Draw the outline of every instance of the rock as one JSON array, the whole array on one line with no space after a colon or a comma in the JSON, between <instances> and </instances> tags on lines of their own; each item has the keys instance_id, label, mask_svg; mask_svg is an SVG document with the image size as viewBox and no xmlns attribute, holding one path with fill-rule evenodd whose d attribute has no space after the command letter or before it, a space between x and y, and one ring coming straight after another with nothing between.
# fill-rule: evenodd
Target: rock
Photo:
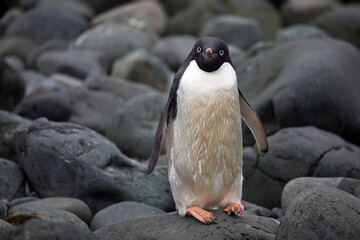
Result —
<instances>
[{"instance_id":1,"label":"rock","mask_svg":"<svg viewBox=\"0 0 360 240\"><path fill-rule=\"evenodd\" d=\"M335 8L339 5L337 0L320 0L316 1L306 0L288 0L282 7L281 11L283 16L286 23L289 24L307 23L314 19L317 16L325 12Z\"/></svg>"},{"instance_id":2,"label":"rock","mask_svg":"<svg viewBox=\"0 0 360 240\"><path fill-rule=\"evenodd\" d=\"M88 127L97 131L103 134L116 110L124 104L124 100L116 95L110 93L99 91L93 91L79 88L77 89L71 89L67 91L57 92L44 94L38 95L40 96L29 97L18 106L17 111L20 115L32 119L36 119L40 117L44 117L54 121L66 121L76 123Z\"/></svg>"},{"instance_id":3,"label":"rock","mask_svg":"<svg viewBox=\"0 0 360 240\"><path fill-rule=\"evenodd\" d=\"M252 203L245 201L240 202L243 204L245 211L244 209L243 215L252 215L268 217L274 218L276 219L280 217L279 215L266 208L262 207Z\"/></svg>"},{"instance_id":4,"label":"rock","mask_svg":"<svg viewBox=\"0 0 360 240\"><path fill-rule=\"evenodd\" d=\"M326 178L304 177L300 177L302 178L297 178L291 181L286 184L282 193L281 201L281 205L284 212L287 210L292 200L296 198L299 194L310 189L323 186L328 186L336 188L349 193L359 198L360 198L360 180L355 179L338 177L339 178Z\"/></svg>"},{"instance_id":5,"label":"rock","mask_svg":"<svg viewBox=\"0 0 360 240\"><path fill-rule=\"evenodd\" d=\"M10 200L13 198L18 191L24 190L24 178L23 174L17 164L11 161L6 159L0 158L0 199L4 198Z\"/></svg>"},{"instance_id":6,"label":"rock","mask_svg":"<svg viewBox=\"0 0 360 240\"><path fill-rule=\"evenodd\" d=\"M8 26L18 18L23 15L23 10L17 7L13 7L13 8L8 9L4 14L0 13L1 18L0 19L0 36L4 36L3 35ZM0 7L2 8L2 6ZM2 10L4 9L0 9Z\"/></svg>"},{"instance_id":7,"label":"rock","mask_svg":"<svg viewBox=\"0 0 360 240\"><path fill-rule=\"evenodd\" d=\"M0 198L0 219L4 219L8 211L9 207L9 202L6 198L2 198L1 200Z\"/></svg>"},{"instance_id":8,"label":"rock","mask_svg":"<svg viewBox=\"0 0 360 240\"><path fill-rule=\"evenodd\" d=\"M160 209L142 203L134 202L119 202L121 203L114 204L108 207L103 209L96 214L93 219L89 228L93 231L103 227L123 221L138 218L140 218L166 213Z\"/></svg>"},{"instance_id":9,"label":"rock","mask_svg":"<svg viewBox=\"0 0 360 240\"><path fill-rule=\"evenodd\" d=\"M343 191L330 187L323 186L318 188L313 188L298 195L290 205L279 227L276 238L277 240L284 239L360 239L360 234L359 230L360 222L360 199L353 196Z\"/></svg>"},{"instance_id":10,"label":"rock","mask_svg":"<svg viewBox=\"0 0 360 240\"><path fill-rule=\"evenodd\" d=\"M69 41L74 39L87 29L88 25L87 21L83 18L70 12L66 11L49 7L41 6L33 9L27 12L22 16L15 20L8 28L5 33L5 36L20 36L28 38L37 44L41 44L53 39L60 39L65 41Z\"/></svg>"},{"instance_id":11,"label":"rock","mask_svg":"<svg viewBox=\"0 0 360 240\"><path fill-rule=\"evenodd\" d=\"M146 94L147 93L153 93L157 92L155 89L145 84L139 83L137 83L123 79L105 76L102 76L95 81L89 84L89 89L93 90L100 91L110 92L124 99L124 100L128 100L134 97Z\"/></svg>"},{"instance_id":12,"label":"rock","mask_svg":"<svg viewBox=\"0 0 360 240\"><path fill-rule=\"evenodd\" d=\"M104 23L88 30L78 37L75 43L74 47L79 49L83 49L103 51L107 55L113 59L116 59L124 56L134 50L140 48L146 48L150 47L150 42L146 35L141 31L135 28L125 25L110 23Z\"/></svg>"},{"instance_id":13,"label":"rock","mask_svg":"<svg viewBox=\"0 0 360 240\"><path fill-rule=\"evenodd\" d=\"M262 239L266 240L275 238L276 233L279 222L274 219L256 216L245 216L235 217L229 216L221 210L212 211L217 219L218 224L204 225L194 218L190 217L179 217L177 213L171 214L164 214L156 216L130 220L117 223L100 229L93 233L103 239L110 239L114 240L121 239L169 239L169 235L173 240L186 239L223 239L224 237L234 239ZM120 231L122 234L118 235Z\"/></svg>"},{"instance_id":14,"label":"rock","mask_svg":"<svg viewBox=\"0 0 360 240\"><path fill-rule=\"evenodd\" d=\"M80 0L80 2L82 2L89 6L90 7L97 13L99 13L107 10L113 7L123 4L128 1L120 0L104 0L100 2L97 0Z\"/></svg>"},{"instance_id":15,"label":"rock","mask_svg":"<svg viewBox=\"0 0 360 240\"><path fill-rule=\"evenodd\" d=\"M71 213L67 211L51 207L44 205L30 205L32 206L23 207L19 207L15 209L11 209L10 208L9 213L16 217L18 215L30 215L34 218L40 219L45 221L62 222L71 223L69 224L75 225L81 228L88 229L88 227L82 220L72 213Z\"/></svg>"},{"instance_id":16,"label":"rock","mask_svg":"<svg viewBox=\"0 0 360 240\"><path fill-rule=\"evenodd\" d=\"M244 51L237 47L233 45L228 45L229 50L232 62L234 66L241 64L241 62L245 59L246 55Z\"/></svg>"},{"instance_id":17,"label":"rock","mask_svg":"<svg viewBox=\"0 0 360 240\"><path fill-rule=\"evenodd\" d=\"M228 44L232 44L242 49L247 49L253 44L262 40L263 40L263 35L262 30L260 26L256 20L252 19L239 17L232 15L222 15L208 21L204 27L201 36L212 36L220 38L224 40Z\"/></svg>"},{"instance_id":18,"label":"rock","mask_svg":"<svg viewBox=\"0 0 360 240\"><path fill-rule=\"evenodd\" d=\"M74 77L81 79L85 79L91 71L97 71L105 75L110 67L110 60L104 53L93 51L68 50L64 51L55 50L53 51L48 51L40 55L37 59L36 64L36 68L46 75L50 75L54 73L60 73L67 74Z\"/></svg>"},{"instance_id":19,"label":"rock","mask_svg":"<svg viewBox=\"0 0 360 240\"><path fill-rule=\"evenodd\" d=\"M25 208L30 207L30 208L40 206L45 206L61 210L67 211L72 213L78 217L83 221L88 224L90 224L92 217L92 213L89 207L82 201L78 199L72 198L56 197L52 197L54 198L46 198L33 201L31 201L19 204L15 206L10 210L15 211L21 208Z\"/></svg>"},{"instance_id":20,"label":"rock","mask_svg":"<svg viewBox=\"0 0 360 240\"><path fill-rule=\"evenodd\" d=\"M298 25L293 25L279 30L277 33L276 42L280 43L284 43L290 41L302 39L307 38L325 38L329 37L327 33L320 29L314 26L305 24L296 24Z\"/></svg>"},{"instance_id":21,"label":"rock","mask_svg":"<svg viewBox=\"0 0 360 240\"><path fill-rule=\"evenodd\" d=\"M119 6L101 14L96 17L92 20L92 24L95 25L110 21L120 23L125 23L130 25L141 29L146 28L150 28L154 30L157 34L161 34L165 28L166 24L167 17L162 6L158 2L154 1L145 1L141 2L135 2Z\"/></svg>"},{"instance_id":22,"label":"rock","mask_svg":"<svg viewBox=\"0 0 360 240\"><path fill-rule=\"evenodd\" d=\"M156 94L147 94L130 100L118 111L112 119L106 131L106 137L113 141L127 156L143 159L149 158L152 150L154 138L162 110L166 104L168 97L166 94L154 93ZM163 144L162 153L165 153L165 144Z\"/></svg>"},{"instance_id":23,"label":"rock","mask_svg":"<svg viewBox=\"0 0 360 240\"><path fill-rule=\"evenodd\" d=\"M24 81L18 72L12 68L9 64L0 59L0 109L5 110L12 111L15 107L21 100L24 94L25 90L25 86Z\"/></svg>"},{"instance_id":24,"label":"rock","mask_svg":"<svg viewBox=\"0 0 360 240\"><path fill-rule=\"evenodd\" d=\"M66 0L59 1L55 0L47 0L45 1L41 0L40 4L37 6L44 6L63 11L71 12L74 15L78 15L83 17L87 19L91 19L95 16L95 12L89 6L84 3L80 1Z\"/></svg>"},{"instance_id":25,"label":"rock","mask_svg":"<svg viewBox=\"0 0 360 240\"><path fill-rule=\"evenodd\" d=\"M10 224L5 221L1 219L0 220L0 240L5 240L12 239L11 237L16 228Z\"/></svg>"},{"instance_id":26,"label":"rock","mask_svg":"<svg viewBox=\"0 0 360 240\"><path fill-rule=\"evenodd\" d=\"M144 50L137 50L116 61L115 61L112 67L112 71L111 76L118 78L123 78L128 79L135 82L144 83L149 85L161 91L169 91L171 86L172 82L170 78L170 69L162 61L162 60Z\"/></svg>"},{"instance_id":27,"label":"rock","mask_svg":"<svg viewBox=\"0 0 360 240\"><path fill-rule=\"evenodd\" d=\"M35 46L35 44L30 40L26 38L20 37L7 37L0 40L0 58L8 56L16 56L23 60L24 61L26 60L28 55Z\"/></svg>"},{"instance_id":28,"label":"rock","mask_svg":"<svg viewBox=\"0 0 360 240\"><path fill-rule=\"evenodd\" d=\"M13 142L13 137L15 132L27 127L29 124L30 126L31 121L25 118L23 118L13 113L5 111L0 110L0 130L1 128L0 135L0 157L3 158L9 159L15 161L19 160L18 159L15 146Z\"/></svg>"},{"instance_id":29,"label":"rock","mask_svg":"<svg viewBox=\"0 0 360 240\"><path fill-rule=\"evenodd\" d=\"M332 36L349 42L356 46L358 48L360 48L360 33L359 35L360 27L360 17L359 13L360 9L360 4L350 5L346 7L340 8L335 9L332 11L327 12L319 16L315 19L313 23L328 33Z\"/></svg>"},{"instance_id":30,"label":"rock","mask_svg":"<svg viewBox=\"0 0 360 240\"><path fill-rule=\"evenodd\" d=\"M157 207L165 211L171 211L175 208L167 178L167 168L156 169L154 173L150 175L144 174L145 169L142 164L130 159L120 152L112 142L97 133L86 128L74 124L50 122L44 119L38 119L31 124L27 130L18 133L16 140L21 164L29 181L41 198L60 196L80 199L86 203L94 213L105 207L120 201L137 201ZM34 147L42 145L41 148Z\"/></svg>"},{"instance_id":31,"label":"rock","mask_svg":"<svg viewBox=\"0 0 360 240\"><path fill-rule=\"evenodd\" d=\"M188 35L178 35L176 36L168 36L160 39L156 45L152 50L155 55L159 57L170 66L171 69L176 72L181 65L184 61L191 50L196 41L197 41L195 37Z\"/></svg>"},{"instance_id":32,"label":"rock","mask_svg":"<svg viewBox=\"0 0 360 240\"><path fill-rule=\"evenodd\" d=\"M21 204L33 201L39 200L39 198L37 197L29 196L27 197L22 197L13 199L10 203L10 206L8 207L12 208L20 204Z\"/></svg>"},{"instance_id":33,"label":"rock","mask_svg":"<svg viewBox=\"0 0 360 240\"><path fill-rule=\"evenodd\" d=\"M54 239L61 240L99 240L99 238L94 235L91 231L87 230L76 225L64 222L58 222L35 220L31 220L27 222L21 227L16 229L13 235L13 240L56 240Z\"/></svg>"},{"instance_id":34,"label":"rock","mask_svg":"<svg viewBox=\"0 0 360 240\"><path fill-rule=\"evenodd\" d=\"M191 3L192 0L185 0L181 1L175 0L160 0L161 5L165 8L167 14L172 16L173 15L180 11L185 9L188 8Z\"/></svg>"},{"instance_id":35,"label":"rock","mask_svg":"<svg viewBox=\"0 0 360 240\"><path fill-rule=\"evenodd\" d=\"M298 41L293 41L279 45L269 50L261 52L255 56L241 62L241 65L236 66L237 77L240 88L260 116L268 134L280 128L311 125L338 134L347 140L360 145L360 109L356 104L360 99L359 91L360 83L356 76L360 75L360 53L356 48L347 43L329 38L321 39L305 39ZM334 112L341 112L341 114L334 114ZM246 135L243 140L248 141Z\"/></svg>"}]
</instances>

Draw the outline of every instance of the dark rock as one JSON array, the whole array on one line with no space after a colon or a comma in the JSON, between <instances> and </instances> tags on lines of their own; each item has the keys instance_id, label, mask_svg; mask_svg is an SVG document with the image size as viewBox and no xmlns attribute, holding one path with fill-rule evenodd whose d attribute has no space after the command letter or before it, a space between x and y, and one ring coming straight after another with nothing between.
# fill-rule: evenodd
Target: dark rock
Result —
<instances>
[{"instance_id":1,"label":"dark rock","mask_svg":"<svg viewBox=\"0 0 360 240\"><path fill-rule=\"evenodd\" d=\"M56 197L52 197L54 198L48 198L40 199L19 204L13 207L12 207L11 211L15 211L21 208L25 208L30 207L30 208L40 206L44 206L53 208L66 211L72 213L78 217L83 221L88 224L90 224L92 217L92 213L88 206L82 201L78 199L72 198Z\"/></svg>"},{"instance_id":2,"label":"dark rock","mask_svg":"<svg viewBox=\"0 0 360 240\"><path fill-rule=\"evenodd\" d=\"M13 141L13 137L15 132L22 129L27 127L32 122L29 120L21 117L13 113L5 111L0 110L0 157L8 159L15 161L18 159Z\"/></svg>"},{"instance_id":3,"label":"dark rock","mask_svg":"<svg viewBox=\"0 0 360 240\"><path fill-rule=\"evenodd\" d=\"M157 168L151 176L144 173L145 169L142 164L130 159L120 152L113 143L95 132L83 127L74 124L49 122L44 119L38 119L32 123L28 129L19 133L16 140L21 164L29 181L41 198L58 196L78 198L84 201L94 213L105 207L120 201L139 201L157 207L169 212L175 208L167 178L167 168ZM35 146L42 146L41 149Z\"/></svg>"},{"instance_id":4,"label":"dark rock","mask_svg":"<svg viewBox=\"0 0 360 240\"><path fill-rule=\"evenodd\" d=\"M22 16L14 21L8 28L6 31L5 36L22 36L30 39L37 44L41 44L47 41L54 39L60 39L65 41L69 41L75 38L80 35L83 31L87 29L88 25L87 21L80 16L74 15L73 13L66 11L49 7L41 6L33 9L27 12Z\"/></svg>"},{"instance_id":5,"label":"dark rock","mask_svg":"<svg viewBox=\"0 0 360 240\"><path fill-rule=\"evenodd\" d=\"M15 196L16 192L17 192L22 189L23 192L24 188L24 178L23 174L17 164L11 161L1 158L0 159L0 199L4 198L10 200Z\"/></svg>"},{"instance_id":6,"label":"dark rock","mask_svg":"<svg viewBox=\"0 0 360 240\"><path fill-rule=\"evenodd\" d=\"M162 60L144 50L137 50L116 61L115 61L112 67L112 71L111 75L114 77L128 79L135 82L144 83L149 85L161 91L168 91L170 88L172 83L170 75L170 69L162 61Z\"/></svg>"},{"instance_id":7,"label":"dark rock","mask_svg":"<svg viewBox=\"0 0 360 240\"><path fill-rule=\"evenodd\" d=\"M95 16L95 12L89 6L82 2L77 0L76 1L70 0L64 0L60 1L54 0L49 0L43 1L41 0L39 5L37 6L44 6L63 11L71 12L72 14L81 16L87 19L91 19Z\"/></svg>"},{"instance_id":8,"label":"dark rock","mask_svg":"<svg viewBox=\"0 0 360 240\"><path fill-rule=\"evenodd\" d=\"M9 209L9 205L10 205L8 200L5 198L1 198L0 201L0 219L4 219Z\"/></svg>"},{"instance_id":9,"label":"dark rock","mask_svg":"<svg viewBox=\"0 0 360 240\"><path fill-rule=\"evenodd\" d=\"M26 38L20 37L7 37L0 40L0 58L8 56L16 56L23 60L24 61L26 61L28 55L35 46L35 44L30 40Z\"/></svg>"},{"instance_id":10,"label":"dark rock","mask_svg":"<svg viewBox=\"0 0 360 240\"><path fill-rule=\"evenodd\" d=\"M167 14L169 15L173 15L180 11L185 9L189 7L191 3L192 0L184 0L180 1L176 0L160 0L161 5L165 8Z\"/></svg>"},{"instance_id":11,"label":"dark rock","mask_svg":"<svg viewBox=\"0 0 360 240\"><path fill-rule=\"evenodd\" d=\"M245 59L246 53L241 49L233 45L228 45L229 50L232 62L234 66L241 64L241 62Z\"/></svg>"},{"instance_id":12,"label":"dark rock","mask_svg":"<svg viewBox=\"0 0 360 240\"><path fill-rule=\"evenodd\" d=\"M110 67L111 60L103 53L94 51L87 51L71 50L61 51L55 50L53 51L48 51L40 55L37 59L36 64L36 68L46 75L49 75L53 73L61 73L70 75L80 79L85 79L89 75L91 71L97 71L105 75Z\"/></svg>"},{"instance_id":13,"label":"dark rock","mask_svg":"<svg viewBox=\"0 0 360 240\"><path fill-rule=\"evenodd\" d=\"M202 224L197 220L191 217L179 217L177 213L171 214L164 214L152 217L130 220L117 223L100 229L93 233L103 239L109 239L113 240L122 239L168 239L170 238L175 240L190 239L248 239L267 240L274 239L279 222L274 219L256 216L243 216L237 217L229 216L221 210L212 211L217 219L218 224L206 225ZM120 231L122 234L118 235Z\"/></svg>"},{"instance_id":14,"label":"dark rock","mask_svg":"<svg viewBox=\"0 0 360 240\"><path fill-rule=\"evenodd\" d=\"M280 216L268 209L257 205L246 201L242 201L242 205L243 204L245 211L244 209L243 215L254 215L259 216L270 217L276 219Z\"/></svg>"},{"instance_id":15,"label":"dark rock","mask_svg":"<svg viewBox=\"0 0 360 240\"><path fill-rule=\"evenodd\" d=\"M302 39L307 38L326 38L330 36L327 33L320 29L314 26L305 24L296 24L298 25L293 25L279 30L277 33L276 41L279 43L284 43L290 41Z\"/></svg>"},{"instance_id":16,"label":"dark rock","mask_svg":"<svg viewBox=\"0 0 360 240\"><path fill-rule=\"evenodd\" d=\"M40 96L29 97L21 103L17 109L17 112L22 116L32 119L36 119L40 117L44 117L54 121L66 121L76 123L88 127L97 131L103 134L116 110L123 105L124 101L122 98L110 93L99 91L94 91L83 89L72 89L65 92L57 92L39 95Z\"/></svg>"},{"instance_id":17,"label":"dark rock","mask_svg":"<svg viewBox=\"0 0 360 240\"><path fill-rule=\"evenodd\" d=\"M24 94L25 90L25 86L24 81L19 73L15 70L8 64L0 58L0 109L12 111L15 107L21 100Z\"/></svg>"},{"instance_id":18,"label":"dark rock","mask_svg":"<svg viewBox=\"0 0 360 240\"><path fill-rule=\"evenodd\" d=\"M146 48L150 47L150 41L146 35L141 30L125 25L118 24L112 23L105 23L94 27L88 30L78 37L74 45L74 48L93 50L103 51L107 55L113 59L116 59L124 56L134 50L140 48Z\"/></svg>"},{"instance_id":19,"label":"dark rock","mask_svg":"<svg viewBox=\"0 0 360 240\"><path fill-rule=\"evenodd\" d=\"M97 0L79 0L79 1L84 3L90 7L97 13L99 13L107 10L113 7L123 4L128 1L122 0L104 0L100 2Z\"/></svg>"},{"instance_id":20,"label":"dark rock","mask_svg":"<svg viewBox=\"0 0 360 240\"><path fill-rule=\"evenodd\" d=\"M15 7L7 10L3 15L0 13L1 18L0 19L0 36L4 36L3 35L8 27L13 22L18 18L23 15L23 10L19 8ZM0 6L0 7L1 8L3 7ZM9 0L8 2L10 2Z\"/></svg>"},{"instance_id":21,"label":"dark rock","mask_svg":"<svg viewBox=\"0 0 360 240\"><path fill-rule=\"evenodd\" d=\"M157 44L152 50L155 55L159 57L170 66L173 71L177 71L180 66L184 61L191 50L196 41L195 37L188 35L179 35L177 36L168 36L163 38L159 40Z\"/></svg>"},{"instance_id":22,"label":"dark rock","mask_svg":"<svg viewBox=\"0 0 360 240\"><path fill-rule=\"evenodd\" d=\"M212 36L220 38L224 40L228 44L232 44L242 49L246 49L256 42L263 40L263 35L262 30L260 26L256 20L247 18L244 18L232 15L222 15L212 19L206 23L203 30L201 35L206 36Z\"/></svg>"},{"instance_id":23,"label":"dark rock","mask_svg":"<svg viewBox=\"0 0 360 240\"><path fill-rule=\"evenodd\" d=\"M360 239L360 234L359 230L360 222L360 199L353 196L343 191L330 187L323 186L306 191L298 195L291 203L279 227L276 238L277 240L284 239L302 240L307 239Z\"/></svg>"},{"instance_id":24,"label":"dark rock","mask_svg":"<svg viewBox=\"0 0 360 240\"><path fill-rule=\"evenodd\" d=\"M103 227L123 221L137 218L141 218L166 213L160 209L142 203L134 202L119 202L121 203L114 204L108 207L103 209L96 214L93 219L89 228L93 231Z\"/></svg>"},{"instance_id":25,"label":"dark rock","mask_svg":"<svg viewBox=\"0 0 360 240\"><path fill-rule=\"evenodd\" d=\"M282 14L284 17L286 23L289 24L307 23L314 19L317 16L325 12L335 8L339 5L337 0L319 0L315 1L307 0L288 0L282 7Z\"/></svg>"},{"instance_id":26,"label":"dark rock","mask_svg":"<svg viewBox=\"0 0 360 240\"><path fill-rule=\"evenodd\" d=\"M31 196L27 196L29 197L22 197L13 199L10 203L10 208L12 208L20 204L21 204L37 200L39 200L39 198Z\"/></svg>"},{"instance_id":27,"label":"dark rock","mask_svg":"<svg viewBox=\"0 0 360 240\"><path fill-rule=\"evenodd\" d=\"M168 96L165 94L151 93L130 100L118 111L112 119L106 131L106 136L116 144L126 155L142 159L146 159L150 157L151 152L156 131L162 110L166 104ZM163 144L162 153L165 153L165 144Z\"/></svg>"},{"instance_id":28,"label":"dark rock","mask_svg":"<svg viewBox=\"0 0 360 240\"><path fill-rule=\"evenodd\" d=\"M0 239L3 240L8 240L12 239L11 237L16 228L10 224L5 221L1 219L0 220Z\"/></svg>"},{"instance_id":29,"label":"dark rock","mask_svg":"<svg viewBox=\"0 0 360 240\"><path fill-rule=\"evenodd\" d=\"M255 56L244 61L236 67L238 82L241 90L256 110L269 133L285 127L312 125L325 130L333 132L356 144L360 144L360 110L355 103L360 102L360 81L356 80L360 72L360 53L356 48L347 43L329 38L321 39L305 39L297 41L293 41L279 45L269 50L261 52ZM340 111L342 114L333 114ZM249 138L245 137L245 142Z\"/></svg>"},{"instance_id":30,"label":"dark rock","mask_svg":"<svg viewBox=\"0 0 360 240\"><path fill-rule=\"evenodd\" d=\"M92 232L76 225L64 222L58 222L35 220L30 220L23 225L19 228L17 228L13 235L13 240L74 240L99 240L99 238L95 236Z\"/></svg>"},{"instance_id":31,"label":"dark rock","mask_svg":"<svg viewBox=\"0 0 360 240\"><path fill-rule=\"evenodd\" d=\"M355 5L350 5L346 7L336 9L332 11L327 12L319 16L315 19L313 23L328 33L332 36L349 42L353 44L360 49L360 13L359 15L360 9L360 4Z\"/></svg>"}]
</instances>

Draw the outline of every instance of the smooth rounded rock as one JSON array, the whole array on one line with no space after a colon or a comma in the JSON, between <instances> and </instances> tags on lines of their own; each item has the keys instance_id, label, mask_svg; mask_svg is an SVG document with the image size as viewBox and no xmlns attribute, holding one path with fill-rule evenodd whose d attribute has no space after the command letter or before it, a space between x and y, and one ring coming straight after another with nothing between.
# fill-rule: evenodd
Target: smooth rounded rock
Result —
<instances>
[{"instance_id":1,"label":"smooth rounded rock","mask_svg":"<svg viewBox=\"0 0 360 240\"><path fill-rule=\"evenodd\" d=\"M303 24L296 24L298 25L293 25L279 30L277 33L276 41L279 43L284 43L290 41L302 39L307 38L326 38L330 36L324 31L317 27L311 25Z\"/></svg>"},{"instance_id":2,"label":"smooth rounded rock","mask_svg":"<svg viewBox=\"0 0 360 240\"><path fill-rule=\"evenodd\" d=\"M13 234L13 233L16 229L15 227L5 221L1 219L0 220L0 239L2 240L6 240L13 239L11 238Z\"/></svg>"},{"instance_id":3,"label":"smooth rounded rock","mask_svg":"<svg viewBox=\"0 0 360 240\"><path fill-rule=\"evenodd\" d=\"M10 200L15 196L16 192L20 190L22 188L23 190L25 185L24 182L24 177L22 172L17 164L11 161L6 159L0 158L0 199L4 198Z\"/></svg>"}]
</instances>

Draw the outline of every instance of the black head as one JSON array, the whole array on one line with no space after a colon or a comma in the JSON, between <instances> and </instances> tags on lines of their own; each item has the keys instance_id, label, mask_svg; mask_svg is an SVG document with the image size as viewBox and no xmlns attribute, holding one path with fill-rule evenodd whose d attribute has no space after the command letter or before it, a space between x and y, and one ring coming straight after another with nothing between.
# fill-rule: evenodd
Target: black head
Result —
<instances>
[{"instance_id":1,"label":"black head","mask_svg":"<svg viewBox=\"0 0 360 240\"><path fill-rule=\"evenodd\" d=\"M199 67L204 71L209 72L217 71L221 66L224 62L228 62L232 64L228 48L225 42L219 38L213 37L203 37L195 43L191 53L192 55L192 59L194 59Z\"/></svg>"}]
</instances>

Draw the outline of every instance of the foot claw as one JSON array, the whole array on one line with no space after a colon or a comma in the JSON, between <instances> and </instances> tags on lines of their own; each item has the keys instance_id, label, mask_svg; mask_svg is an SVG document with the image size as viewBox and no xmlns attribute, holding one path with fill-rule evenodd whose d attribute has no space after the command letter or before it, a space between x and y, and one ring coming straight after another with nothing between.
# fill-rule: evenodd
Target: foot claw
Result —
<instances>
[{"instance_id":1,"label":"foot claw","mask_svg":"<svg viewBox=\"0 0 360 240\"><path fill-rule=\"evenodd\" d=\"M202 222L202 223L207 224L217 223L216 220L216 219L212 213L204 210L199 207L195 206L194 206L187 208L187 215L190 215Z\"/></svg>"},{"instance_id":2,"label":"foot claw","mask_svg":"<svg viewBox=\"0 0 360 240\"><path fill-rule=\"evenodd\" d=\"M237 216L241 215L243 213L244 209L243 205L242 204L234 203L230 203L226 209L225 207L224 211L228 213L228 215L231 215L233 213Z\"/></svg>"}]
</instances>

